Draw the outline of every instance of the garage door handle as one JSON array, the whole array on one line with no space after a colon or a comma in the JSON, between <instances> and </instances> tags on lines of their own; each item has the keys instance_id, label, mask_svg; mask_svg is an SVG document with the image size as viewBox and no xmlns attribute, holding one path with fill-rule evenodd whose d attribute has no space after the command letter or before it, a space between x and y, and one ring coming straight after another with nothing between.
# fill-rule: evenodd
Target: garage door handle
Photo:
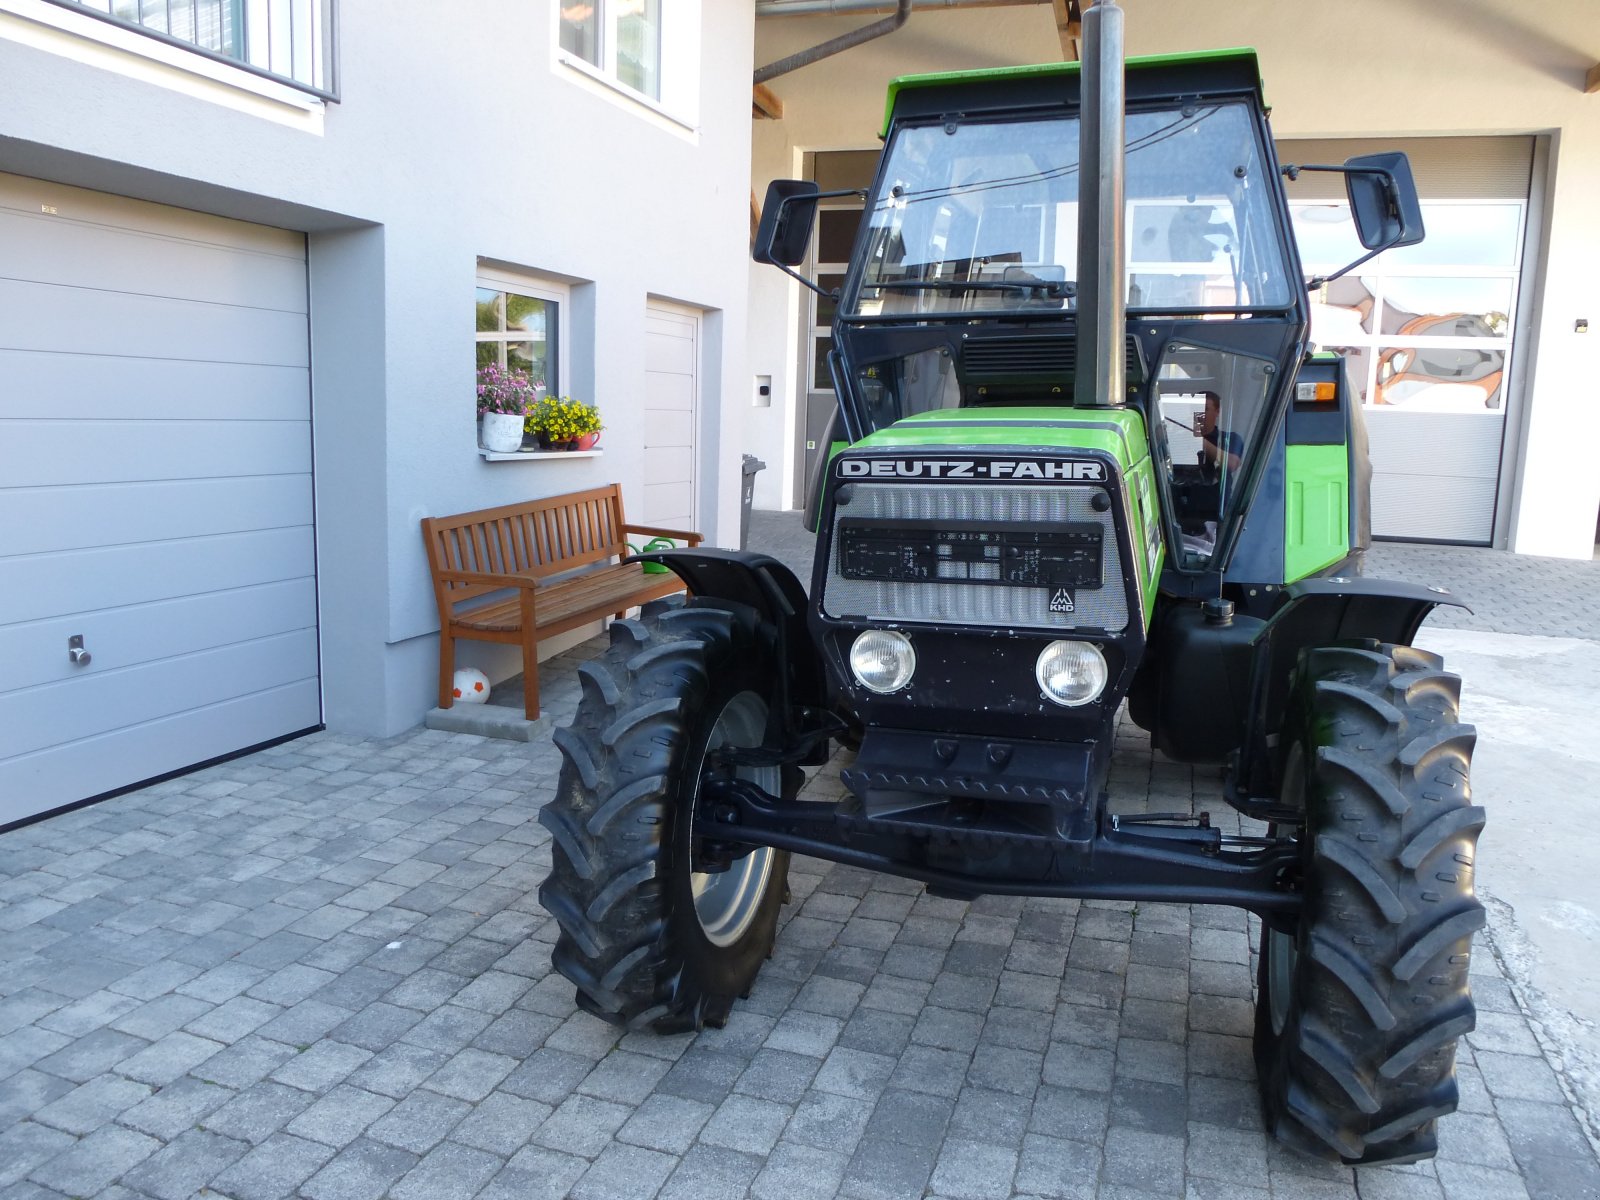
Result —
<instances>
[{"instance_id":1,"label":"garage door handle","mask_svg":"<svg viewBox=\"0 0 1600 1200\"><path fill-rule=\"evenodd\" d=\"M80 666L88 666L91 661L91 653L84 648L82 635L71 635L68 641L68 648L69 658L73 665Z\"/></svg>"}]
</instances>

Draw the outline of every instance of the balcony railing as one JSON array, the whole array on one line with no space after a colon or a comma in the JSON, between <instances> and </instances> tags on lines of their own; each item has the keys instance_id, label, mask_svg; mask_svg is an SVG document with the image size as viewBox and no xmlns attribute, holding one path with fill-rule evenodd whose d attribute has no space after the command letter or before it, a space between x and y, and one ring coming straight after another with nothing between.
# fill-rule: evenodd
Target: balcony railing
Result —
<instances>
[{"instance_id":1,"label":"balcony railing","mask_svg":"<svg viewBox=\"0 0 1600 1200\"><path fill-rule=\"evenodd\" d=\"M49 0L54 4L90 15L329 100L337 100L335 41L337 0Z\"/></svg>"}]
</instances>

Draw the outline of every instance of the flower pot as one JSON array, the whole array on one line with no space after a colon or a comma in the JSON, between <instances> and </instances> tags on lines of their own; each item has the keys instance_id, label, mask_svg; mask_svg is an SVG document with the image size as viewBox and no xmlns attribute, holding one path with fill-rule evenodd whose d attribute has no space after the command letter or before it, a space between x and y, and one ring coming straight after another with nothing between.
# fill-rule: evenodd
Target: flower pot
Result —
<instances>
[{"instance_id":1,"label":"flower pot","mask_svg":"<svg viewBox=\"0 0 1600 1200\"><path fill-rule=\"evenodd\" d=\"M494 453L515 453L520 449L523 435L523 415L516 413L491 413L484 414L483 422L482 443L485 449Z\"/></svg>"},{"instance_id":2,"label":"flower pot","mask_svg":"<svg viewBox=\"0 0 1600 1200\"><path fill-rule=\"evenodd\" d=\"M600 439L600 431L581 435L575 440L574 447L576 450L585 451L592 449L597 445Z\"/></svg>"}]
</instances>

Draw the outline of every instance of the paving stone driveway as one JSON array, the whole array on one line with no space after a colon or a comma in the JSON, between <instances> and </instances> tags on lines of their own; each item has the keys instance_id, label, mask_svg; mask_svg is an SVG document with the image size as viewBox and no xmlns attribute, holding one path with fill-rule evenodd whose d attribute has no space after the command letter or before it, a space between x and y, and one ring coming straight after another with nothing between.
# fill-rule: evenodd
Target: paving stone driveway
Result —
<instances>
[{"instance_id":1,"label":"paving stone driveway","mask_svg":"<svg viewBox=\"0 0 1600 1200\"><path fill-rule=\"evenodd\" d=\"M549 971L555 929L534 898L549 863L549 839L534 817L553 789L558 760L547 740L522 744L423 730L382 742L322 733L0 836L0 1200L63 1196L442 1200L451 1197L904 1197L1434 1198L1600 1197L1600 1165L1486 942L1473 962L1480 1023L1459 1056L1463 1111L1442 1124L1440 1157L1418 1166L1350 1172L1279 1151L1260 1130L1250 1053L1252 940L1244 915L1225 909L997 898L968 903L930 898L918 885L798 858L776 954L725 1029L670 1038L620 1033L574 1008L570 985ZM1216 777L1156 758L1140 732L1123 727L1113 785L1128 805L1170 808L1215 795ZM546 667L545 693L558 718L576 703L575 664L601 647L593 641Z\"/></svg>"}]
</instances>

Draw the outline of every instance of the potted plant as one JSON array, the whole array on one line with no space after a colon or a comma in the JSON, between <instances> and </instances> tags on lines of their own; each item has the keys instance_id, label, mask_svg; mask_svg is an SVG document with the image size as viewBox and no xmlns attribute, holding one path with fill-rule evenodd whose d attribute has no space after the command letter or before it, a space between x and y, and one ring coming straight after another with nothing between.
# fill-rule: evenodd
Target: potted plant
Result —
<instances>
[{"instance_id":1,"label":"potted plant","mask_svg":"<svg viewBox=\"0 0 1600 1200\"><path fill-rule=\"evenodd\" d=\"M527 432L537 435L542 445L571 450L584 450L592 448L598 441L602 425L597 407L570 397L546 396L530 409L526 423Z\"/></svg>"},{"instance_id":2,"label":"potted plant","mask_svg":"<svg viewBox=\"0 0 1600 1200\"><path fill-rule=\"evenodd\" d=\"M477 368L477 409L482 421L481 441L484 448L494 453L513 453L520 449L527 411L535 402L537 396L536 387L526 373L508 369L492 363Z\"/></svg>"}]
</instances>

